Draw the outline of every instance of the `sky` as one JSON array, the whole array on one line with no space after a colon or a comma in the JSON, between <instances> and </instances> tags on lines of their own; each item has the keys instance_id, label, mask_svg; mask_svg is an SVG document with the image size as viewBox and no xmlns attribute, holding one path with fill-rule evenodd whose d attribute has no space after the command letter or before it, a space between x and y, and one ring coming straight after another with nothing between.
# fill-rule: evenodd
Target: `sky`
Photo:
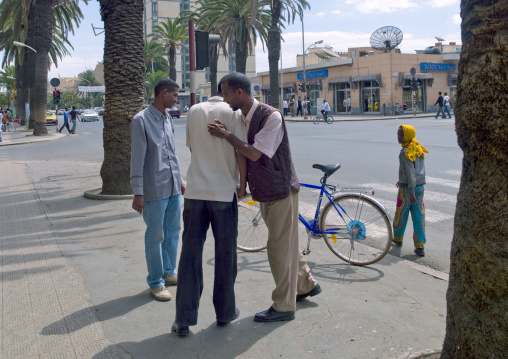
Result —
<instances>
[{"instance_id":1,"label":"sky","mask_svg":"<svg viewBox=\"0 0 508 359\"><path fill-rule=\"evenodd\" d=\"M350 47L370 46L369 40L372 33L383 26L397 26L403 33L403 39L399 47L403 53L412 53L416 50L422 50L436 43L435 35L445 39L445 44L452 42L461 43L460 26L460 0L308 0L311 8L304 12L305 48L317 41L324 40L320 46L329 45L336 51L346 51ZM86 5L80 2L84 18L74 35L70 34L69 38L74 47L71 55L59 62L58 68L52 67L49 73L49 78L74 76L87 69L93 69L103 59L104 34L95 37L91 24L97 28L103 28L98 1L92 0ZM296 55L302 53L302 23L298 16L293 24L283 29L282 64L284 68L296 66ZM256 72L268 71L268 53L259 40L256 46Z\"/></svg>"}]
</instances>

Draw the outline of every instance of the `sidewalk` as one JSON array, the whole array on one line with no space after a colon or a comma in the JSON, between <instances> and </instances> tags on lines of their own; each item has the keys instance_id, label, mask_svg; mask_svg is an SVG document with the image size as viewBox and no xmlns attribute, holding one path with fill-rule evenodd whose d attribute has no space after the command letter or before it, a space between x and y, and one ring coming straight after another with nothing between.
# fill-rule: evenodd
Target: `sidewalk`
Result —
<instances>
[{"instance_id":1,"label":"sidewalk","mask_svg":"<svg viewBox=\"0 0 508 359\"><path fill-rule=\"evenodd\" d=\"M398 359L407 358L442 346L445 330L447 275L396 257L396 247L380 262L368 267L353 267L335 257L321 240L314 240L307 261L323 290L322 294L297 304L296 320L290 322L258 323L253 321L254 314L268 308L271 303L270 295L274 285L265 252L252 253L238 252L238 275L235 290L240 317L227 327L217 327L212 301L214 254L213 237L206 241L203 257L205 287L201 298L198 325L191 328L192 335L184 339L169 332L175 315L176 287L168 287L174 299L165 303L153 301L148 294L143 239L145 226L141 217L130 208L130 201L100 201L84 199L83 191L101 186L99 174L101 162L37 161L25 163L1 162L0 180L1 296L0 300L2 325L0 358L140 358L309 358ZM303 230L300 235L302 247L307 238Z\"/></svg>"},{"instance_id":2,"label":"sidewalk","mask_svg":"<svg viewBox=\"0 0 508 359\"><path fill-rule=\"evenodd\" d=\"M15 132L12 130L8 132L2 131L2 142L0 142L0 147L3 146L22 144L52 140L60 139L66 136L65 134L56 132L56 126L52 127L48 127L48 136L33 136L33 130L28 131L20 128L21 127L17 127Z\"/></svg>"}]
</instances>

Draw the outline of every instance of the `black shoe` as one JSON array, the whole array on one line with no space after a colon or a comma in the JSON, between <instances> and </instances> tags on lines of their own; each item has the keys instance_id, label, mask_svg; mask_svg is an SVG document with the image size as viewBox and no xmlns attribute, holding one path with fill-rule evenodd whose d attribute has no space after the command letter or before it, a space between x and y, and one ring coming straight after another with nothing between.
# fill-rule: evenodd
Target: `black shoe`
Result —
<instances>
[{"instance_id":1,"label":"black shoe","mask_svg":"<svg viewBox=\"0 0 508 359\"><path fill-rule=\"evenodd\" d=\"M303 300L309 296L313 296L317 295L323 291L318 283L311 291L305 294L297 294L296 297L296 301L299 302Z\"/></svg>"},{"instance_id":2,"label":"black shoe","mask_svg":"<svg viewBox=\"0 0 508 359\"><path fill-rule=\"evenodd\" d=\"M415 248L414 251L415 254L419 256L423 256L421 257L425 256L424 248Z\"/></svg>"},{"instance_id":3,"label":"black shoe","mask_svg":"<svg viewBox=\"0 0 508 359\"><path fill-rule=\"evenodd\" d=\"M402 241L398 242L399 241L392 240L392 244L396 245L398 247L402 247L403 243Z\"/></svg>"},{"instance_id":4,"label":"black shoe","mask_svg":"<svg viewBox=\"0 0 508 359\"><path fill-rule=\"evenodd\" d=\"M189 333L189 327L187 326L181 326L175 322L174 322L172 326L172 332L176 332L179 337L184 337L188 335Z\"/></svg>"},{"instance_id":5,"label":"black shoe","mask_svg":"<svg viewBox=\"0 0 508 359\"><path fill-rule=\"evenodd\" d=\"M239 309L235 307L235 312L233 316L230 320L226 321L221 321L217 320L217 325L220 326L225 326L231 322L239 317L240 313Z\"/></svg>"},{"instance_id":6,"label":"black shoe","mask_svg":"<svg viewBox=\"0 0 508 359\"><path fill-rule=\"evenodd\" d=\"M294 311L283 312L279 312L275 311L271 306L268 310L256 314L253 321L260 322L268 322L285 321L289 321L295 319Z\"/></svg>"}]
</instances>

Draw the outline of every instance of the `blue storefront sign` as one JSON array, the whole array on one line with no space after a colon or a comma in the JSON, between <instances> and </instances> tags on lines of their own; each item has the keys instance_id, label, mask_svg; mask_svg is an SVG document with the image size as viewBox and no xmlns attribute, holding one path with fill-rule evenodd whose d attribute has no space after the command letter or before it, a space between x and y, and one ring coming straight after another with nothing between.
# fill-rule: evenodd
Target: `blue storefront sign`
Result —
<instances>
[{"instance_id":1,"label":"blue storefront sign","mask_svg":"<svg viewBox=\"0 0 508 359\"><path fill-rule=\"evenodd\" d=\"M312 71L306 72L306 79L315 78L327 77L328 75L328 69L323 69L325 70ZM297 74L297 79L302 80L303 80L303 72Z\"/></svg>"},{"instance_id":2,"label":"blue storefront sign","mask_svg":"<svg viewBox=\"0 0 508 359\"><path fill-rule=\"evenodd\" d=\"M458 69L457 68L456 64L452 64L434 63L421 63L420 66L420 70L423 71L455 71Z\"/></svg>"}]
</instances>

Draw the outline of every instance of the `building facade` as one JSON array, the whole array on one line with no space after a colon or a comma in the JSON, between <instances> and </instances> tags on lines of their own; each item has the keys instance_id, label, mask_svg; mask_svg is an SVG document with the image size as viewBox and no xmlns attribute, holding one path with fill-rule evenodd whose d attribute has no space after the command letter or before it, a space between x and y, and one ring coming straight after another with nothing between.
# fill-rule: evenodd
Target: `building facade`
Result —
<instances>
[{"instance_id":1,"label":"building facade","mask_svg":"<svg viewBox=\"0 0 508 359\"><path fill-rule=\"evenodd\" d=\"M307 65L305 69L306 76L307 92L301 92L298 85L303 83L303 66L283 69L283 91L285 99L291 96L303 98L309 96L312 106L311 113L316 113L316 108L321 106L323 99L327 100L334 113L348 115L370 114L377 115L386 114L392 106L399 105L409 112L413 112L413 92L411 86L411 68L415 69L414 77L418 85L415 95L414 108L417 112L432 112L437 110L436 102L439 91L448 93L453 100L456 90L457 70L460 53L431 54L406 54L399 51L385 52L362 49L349 49L348 56L337 60ZM268 72L259 73L263 102L270 102L270 80Z\"/></svg>"},{"instance_id":2,"label":"building facade","mask_svg":"<svg viewBox=\"0 0 508 359\"><path fill-rule=\"evenodd\" d=\"M182 11L191 10L196 6L196 0L145 0L144 23L144 30L145 36L153 33L153 28L161 23L167 18L176 19ZM179 104L181 108L190 104L190 72L189 53L185 46L190 45L186 40L176 53L177 75L177 82L180 86ZM227 58L221 52L219 56L217 75L218 79L231 72L236 70L234 47L230 47ZM206 101L210 94L209 73L209 69L196 71L197 96L198 94L201 101ZM254 53L248 57L247 61L246 76L256 76L255 55Z\"/></svg>"}]
</instances>

